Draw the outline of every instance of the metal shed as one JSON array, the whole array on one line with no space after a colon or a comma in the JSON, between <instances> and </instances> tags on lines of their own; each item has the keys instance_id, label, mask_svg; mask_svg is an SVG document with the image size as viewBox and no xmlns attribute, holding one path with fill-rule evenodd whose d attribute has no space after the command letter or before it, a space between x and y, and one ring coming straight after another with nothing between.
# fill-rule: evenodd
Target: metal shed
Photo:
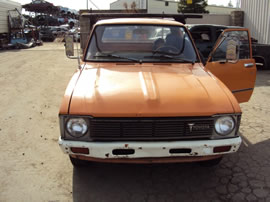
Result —
<instances>
[{"instance_id":1,"label":"metal shed","mask_svg":"<svg viewBox=\"0 0 270 202\"><path fill-rule=\"evenodd\" d=\"M21 10L21 4L19 3L8 0L0 0L0 34L3 33L8 33L8 10L14 10L16 7L20 12Z\"/></svg>"},{"instance_id":2,"label":"metal shed","mask_svg":"<svg viewBox=\"0 0 270 202\"><path fill-rule=\"evenodd\" d=\"M266 44L270 44L270 1L268 0L241 0L241 8L244 12L244 26L248 28L249 28L250 31L252 36L257 39L259 43Z\"/></svg>"}]
</instances>

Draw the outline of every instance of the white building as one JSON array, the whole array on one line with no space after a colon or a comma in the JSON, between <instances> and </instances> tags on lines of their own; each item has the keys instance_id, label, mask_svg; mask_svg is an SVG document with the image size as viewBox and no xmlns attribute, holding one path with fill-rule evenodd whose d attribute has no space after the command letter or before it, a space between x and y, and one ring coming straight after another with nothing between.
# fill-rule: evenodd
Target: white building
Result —
<instances>
[{"instance_id":1,"label":"white building","mask_svg":"<svg viewBox=\"0 0 270 202\"><path fill-rule=\"evenodd\" d=\"M171 0L167 1L159 0L118 0L110 4L110 9L113 10L125 9L124 4L127 3L129 10L130 8L132 3L135 2L136 4L136 8L139 9L143 9L147 11L147 13L157 13L174 14L178 14L178 4L179 0ZM235 10L237 9L235 8L221 6L209 5L205 8L211 13L209 14L203 14L203 18L201 19L192 19L188 18L186 22L189 24L211 24L230 25L231 18L230 13Z\"/></svg>"},{"instance_id":2,"label":"white building","mask_svg":"<svg viewBox=\"0 0 270 202\"><path fill-rule=\"evenodd\" d=\"M13 1L7 0L0 0L0 34L3 33L7 33L8 31L8 11L10 10L14 10L16 7L21 13L21 4Z\"/></svg>"},{"instance_id":3,"label":"white building","mask_svg":"<svg viewBox=\"0 0 270 202\"><path fill-rule=\"evenodd\" d=\"M136 8L139 9L146 9L147 7L147 0L118 0L116 1L115 1L111 3L110 4L110 10L118 10L125 9L124 4L125 3L127 3L130 9L130 5L134 2L136 3Z\"/></svg>"},{"instance_id":4,"label":"white building","mask_svg":"<svg viewBox=\"0 0 270 202\"><path fill-rule=\"evenodd\" d=\"M268 0L241 0L241 8L244 12L244 26L248 28L249 28L250 31L252 36L257 39L259 43L268 44L270 44L270 1Z\"/></svg>"},{"instance_id":5,"label":"white building","mask_svg":"<svg viewBox=\"0 0 270 202\"><path fill-rule=\"evenodd\" d=\"M139 9L143 9L147 10L147 13L158 13L177 14L178 12L178 4L179 0L171 0L167 1L159 0L118 0L110 4L110 9L112 10L117 9L117 10L121 9L125 9L124 4L126 2L129 8L134 1L136 4L136 8ZM226 7L222 6L209 5L205 8L212 14L229 14L237 8Z\"/></svg>"},{"instance_id":6,"label":"white building","mask_svg":"<svg viewBox=\"0 0 270 202\"><path fill-rule=\"evenodd\" d=\"M270 44L270 0L237 0L237 4L244 12L244 27L249 28L252 36L257 39L259 43ZM149 13L158 13L177 14L178 4L179 0L170 0L166 1L162 0L118 0L110 4L110 9L125 9L124 4L126 2L129 8L134 1L136 4L136 9L145 9ZM209 11L210 15L206 14L203 14L203 19L187 19L187 23L194 24L202 24L200 23L215 24L230 25L231 18L230 13L238 9L236 8L226 7L222 6L208 5L205 9Z\"/></svg>"}]
</instances>

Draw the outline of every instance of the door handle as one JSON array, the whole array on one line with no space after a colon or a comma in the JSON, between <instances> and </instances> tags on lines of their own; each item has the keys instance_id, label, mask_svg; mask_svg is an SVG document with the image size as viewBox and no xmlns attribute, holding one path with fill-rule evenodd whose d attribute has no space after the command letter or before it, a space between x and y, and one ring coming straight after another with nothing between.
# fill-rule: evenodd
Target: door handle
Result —
<instances>
[{"instance_id":1,"label":"door handle","mask_svg":"<svg viewBox=\"0 0 270 202\"><path fill-rule=\"evenodd\" d=\"M256 63L256 66L260 66L263 67L265 65L262 63Z\"/></svg>"},{"instance_id":2,"label":"door handle","mask_svg":"<svg viewBox=\"0 0 270 202\"><path fill-rule=\"evenodd\" d=\"M244 67L246 68L250 68L254 66L254 64L252 63L248 63L244 64Z\"/></svg>"}]
</instances>

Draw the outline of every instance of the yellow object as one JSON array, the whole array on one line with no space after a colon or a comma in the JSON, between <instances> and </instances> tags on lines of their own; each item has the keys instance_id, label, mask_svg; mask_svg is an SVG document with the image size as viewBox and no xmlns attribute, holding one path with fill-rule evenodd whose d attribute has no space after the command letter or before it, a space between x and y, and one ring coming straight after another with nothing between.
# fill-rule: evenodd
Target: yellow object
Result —
<instances>
[{"instance_id":1,"label":"yellow object","mask_svg":"<svg viewBox=\"0 0 270 202\"><path fill-rule=\"evenodd\" d=\"M187 4L192 4L192 0L187 0Z\"/></svg>"},{"instance_id":2,"label":"yellow object","mask_svg":"<svg viewBox=\"0 0 270 202\"><path fill-rule=\"evenodd\" d=\"M132 39L132 31L128 31L125 33L125 37L127 40Z\"/></svg>"}]
</instances>

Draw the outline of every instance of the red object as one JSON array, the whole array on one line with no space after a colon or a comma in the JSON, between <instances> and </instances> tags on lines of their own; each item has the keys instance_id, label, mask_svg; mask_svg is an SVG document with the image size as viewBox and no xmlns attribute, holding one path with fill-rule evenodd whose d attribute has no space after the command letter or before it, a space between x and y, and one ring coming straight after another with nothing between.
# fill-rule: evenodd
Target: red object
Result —
<instances>
[{"instance_id":1,"label":"red object","mask_svg":"<svg viewBox=\"0 0 270 202\"><path fill-rule=\"evenodd\" d=\"M89 154L89 149L87 148L71 147L71 151L74 153Z\"/></svg>"},{"instance_id":2,"label":"red object","mask_svg":"<svg viewBox=\"0 0 270 202\"><path fill-rule=\"evenodd\" d=\"M214 153L216 153L227 152L231 150L231 146L218 146L220 147L215 147L214 149Z\"/></svg>"}]
</instances>

